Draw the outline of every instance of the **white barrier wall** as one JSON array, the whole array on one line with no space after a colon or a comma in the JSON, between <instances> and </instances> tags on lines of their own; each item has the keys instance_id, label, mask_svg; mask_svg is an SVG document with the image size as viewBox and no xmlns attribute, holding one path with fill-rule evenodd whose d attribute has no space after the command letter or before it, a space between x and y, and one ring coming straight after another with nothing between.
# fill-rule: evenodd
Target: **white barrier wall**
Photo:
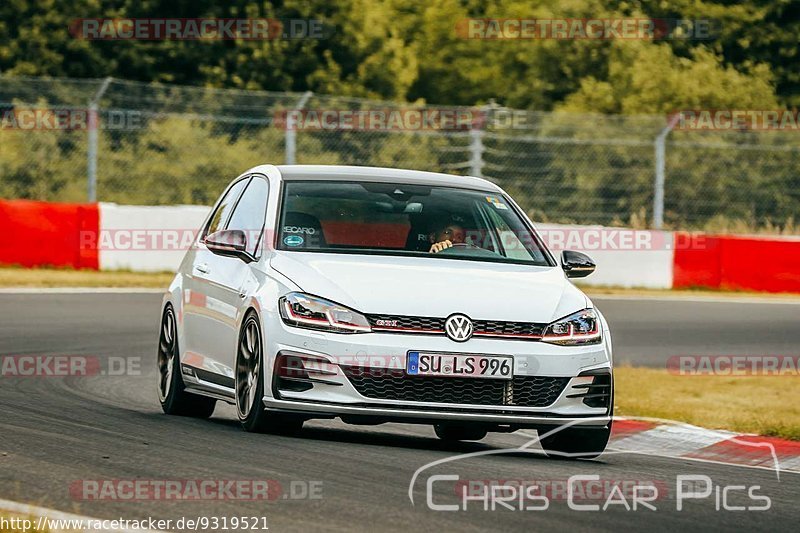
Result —
<instances>
[{"instance_id":1,"label":"white barrier wall","mask_svg":"<svg viewBox=\"0 0 800 533\"><path fill-rule=\"evenodd\" d=\"M673 279L674 235L670 232L591 226L544 224L535 224L550 249L559 259L562 250L571 250L585 253L591 257L597 265L596 271L586 278L576 280L580 284L585 285L654 288L672 288Z\"/></svg>"},{"instance_id":2,"label":"white barrier wall","mask_svg":"<svg viewBox=\"0 0 800 533\"><path fill-rule=\"evenodd\" d=\"M103 270L127 269L135 271L175 271L192 240L211 208L204 206L129 206L100 203L99 267ZM596 226L577 226L549 224L536 224L548 246L558 258L563 249L585 252L597 263L597 271L579 282L586 285L654 288L672 288L674 240L672 233L667 232Z\"/></svg>"},{"instance_id":3,"label":"white barrier wall","mask_svg":"<svg viewBox=\"0 0 800 533\"><path fill-rule=\"evenodd\" d=\"M99 221L100 233L98 237L99 255L99 266L101 270L129 269L135 271L176 271L193 237L201 226L211 207L203 206L132 206L102 203L99 206Z\"/></svg>"}]
</instances>

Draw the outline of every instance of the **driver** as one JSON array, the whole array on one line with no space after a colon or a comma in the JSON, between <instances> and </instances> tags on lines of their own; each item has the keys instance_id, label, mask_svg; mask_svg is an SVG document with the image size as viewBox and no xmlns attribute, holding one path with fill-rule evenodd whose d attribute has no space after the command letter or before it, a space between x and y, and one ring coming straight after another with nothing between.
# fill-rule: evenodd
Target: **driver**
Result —
<instances>
[{"instance_id":1,"label":"driver","mask_svg":"<svg viewBox=\"0 0 800 533\"><path fill-rule=\"evenodd\" d=\"M456 223L448 223L436 231L429 233L429 239L432 245L428 253L437 253L443 250L451 247L455 244L465 244L466 240L466 233L463 227Z\"/></svg>"}]
</instances>

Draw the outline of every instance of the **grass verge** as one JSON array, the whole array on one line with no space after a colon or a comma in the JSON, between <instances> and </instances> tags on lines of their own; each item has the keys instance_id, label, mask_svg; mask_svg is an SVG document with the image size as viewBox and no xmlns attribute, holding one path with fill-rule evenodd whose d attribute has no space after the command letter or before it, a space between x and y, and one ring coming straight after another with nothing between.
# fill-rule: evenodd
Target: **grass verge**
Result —
<instances>
[{"instance_id":1,"label":"grass verge","mask_svg":"<svg viewBox=\"0 0 800 533\"><path fill-rule=\"evenodd\" d=\"M653 417L679 421L708 428L779 437L794 440L800 440L800 405L797 401L797 392L800 385L800 377L796 376L683 376L671 374L664 370L622 366L615 369L615 415Z\"/></svg>"},{"instance_id":2,"label":"grass verge","mask_svg":"<svg viewBox=\"0 0 800 533\"><path fill-rule=\"evenodd\" d=\"M36 268L30 269L10 267L0 267L0 287L31 287L36 288L59 287L102 287L125 288L166 288L175 274L165 272L153 273L122 271L102 271L47 268Z\"/></svg>"}]
</instances>

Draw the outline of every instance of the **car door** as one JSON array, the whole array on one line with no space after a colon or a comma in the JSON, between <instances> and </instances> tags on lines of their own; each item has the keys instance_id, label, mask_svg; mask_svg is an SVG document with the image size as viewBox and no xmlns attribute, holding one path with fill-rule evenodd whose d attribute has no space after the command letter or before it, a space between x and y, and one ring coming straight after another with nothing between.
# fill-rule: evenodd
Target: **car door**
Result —
<instances>
[{"instance_id":1,"label":"car door","mask_svg":"<svg viewBox=\"0 0 800 533\"><path fill-rule=\"evenodd\" d=\"M214 255L204 243L206 235L225 229L240 198L251 179L249 176L232 184L222 196L194 248L190 266L184 282L183 323L185 334L182 364L192 367L198 378L218 385L232 386L233 376L232 370L223 366L219 360L221 352L230 348L221 337L235 318L235 307L230 307L229 288L236 284L235 280L241 269L234 261L244 264L241 260Z\"/></svg>"},{"instance_id":2,"label":"car door","mask_svg":"<svg viewBox=\"0 0 800 533\"><path fill-rule=\"evenodd\" d=\"M263 238L269 189L267 179L259 175L254 175L239 199L224 229L243 231L246 237L246 251L254 261L249 262L237 257L215 255L207 276L209 299L217 309L218 320L217 339L212 345L214 350L210 355L226 376L232 379L238 340L238 320L248 293L252 288L254 277L252 269L260 256L261 244Z\"/></svg>"},{"instance_id":3,"label":"car door","mask_svg":"<svg viewBox=\"0 0 800 533\"><path fill-rule=\"evenodd\" d=\"M197 347L203 358L203 370L198 377L219 385L233 387L233 370L238 337L237 320L246 295L245 283L252 279L251 264L239 258L214 254L202 243L199 248L195 266L200 268L193 274L194 280L195 300L203 305L202 311L196 310L195 315L199 331L195 331L203 345ZM246 251L254 258L258 257L263 234L269 188L266 178L256 175L247 180L224 225L220 222L209 227L208 235L221 229L243 231L247 239ZM204 375L206 370L214 375Z\"/></svg>"}]
</instances>

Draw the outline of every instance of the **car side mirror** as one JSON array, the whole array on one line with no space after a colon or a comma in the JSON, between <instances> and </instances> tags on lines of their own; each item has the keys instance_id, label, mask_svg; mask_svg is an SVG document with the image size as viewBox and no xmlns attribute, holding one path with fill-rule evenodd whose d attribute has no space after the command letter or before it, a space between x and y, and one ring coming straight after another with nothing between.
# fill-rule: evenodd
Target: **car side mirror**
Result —
<instances>
[{"instance_id":1,"label":"car side mirror","mask_svg":"<svg viewBox=\"0 0 800 533\"><path fill-rule=\"evenodd\" d=\"M562 262L562 268L566 274L567 278L582 278L587 276L595 271L596 265L592 259L587 255L579 252L571 251L563 251L561 256Z\"/></svg>"},{"instance_id":2,"label":"car side mirror","mask_svg":"<svg viewBox=\"0 0 800 533\"><path fill-rule=\"evenodd\" d=\"M248 263L256 259L247 250L247 240L245 232L241 230L220 230L206 236L204 240L206 246L212 253L223 256L235 257L243 260Z\"/></svg>"}]
</instances>

